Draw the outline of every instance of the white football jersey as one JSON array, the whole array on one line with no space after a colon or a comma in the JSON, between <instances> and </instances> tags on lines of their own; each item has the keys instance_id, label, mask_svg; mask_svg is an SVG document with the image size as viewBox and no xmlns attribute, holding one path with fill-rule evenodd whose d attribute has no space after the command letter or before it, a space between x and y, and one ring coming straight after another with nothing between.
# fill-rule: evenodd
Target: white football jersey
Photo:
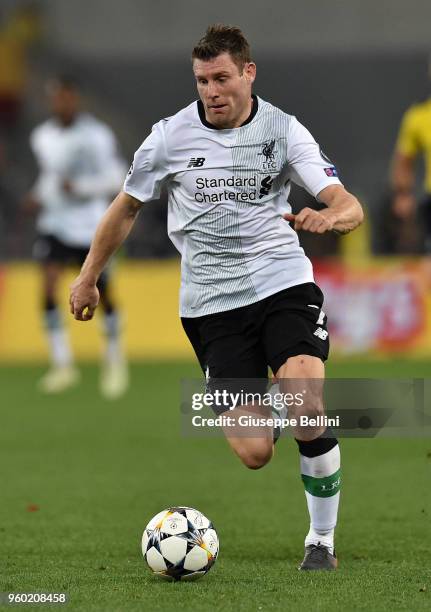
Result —
<instances>
[{"instance_id":1,"label":"white football jersey","mask_svg":"<svg viewBox=\"0 0 431 612\"><path fill-rule=\"evenodd\" d=\"M291 180L304 187L315 197L327 186L340 183L333 165L321 152L319 146L305 127L295 118L255 96L253 112L243 126L232 129L216 129L206 122L202 102L194 102L173 116L158 122L136 153L124 185L124 191L143 203L159 197L162 185L168 189L168 234L182 255L180 303L180 316L196 317L237 308L253 303L291 286L313 281L312 265L299 244L297 234L281 216L292 209L287 202Z\"/></svg>"},{"instance_id":2,"label":"white football jersey","mask_svg":"<svg viewBox=\"0 0 431 612\"><path fill-rule=\"evenodd\" d=\"M38 231L45 235L52 235L69 246L84 247L89 246L99 222L113 196L121 188L126 168L124 161L119 158L115 136L109 127L89 114L80 114L70 126L64 126L53 118L46 121L34 129L30 138L30 144L38 165L40 172L32 191L42 207L37 222ZM71 183L71 193L66 192L63 188L64 181Z\"/></svg>"}]
</instances>

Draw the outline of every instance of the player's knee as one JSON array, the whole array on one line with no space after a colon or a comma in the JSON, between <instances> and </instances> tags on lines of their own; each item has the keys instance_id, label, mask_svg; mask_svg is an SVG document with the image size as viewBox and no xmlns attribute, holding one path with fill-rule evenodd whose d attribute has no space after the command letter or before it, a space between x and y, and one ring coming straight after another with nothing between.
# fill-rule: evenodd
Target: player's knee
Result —
<instances>
[{"instance_id":1,"label":"player's knee","mask_svg":"<svg viewBox=\"0 0 431 612\"><path fill-rule=\"evenodd\" d=\"M256 470L261 468L265 466L271 459L273 455L273 446L268 445L260 449L253 449L239 454L241 460L244 465L248 468L252 470Z\"/></svg>"},{"instance_id":2,"label":"player's knee","mask_svg":"<svg viewBox=\"0 0 431 612\"><path fill-rule=\"evenodd\" d=\"M302 411L304 415L305 415L310 419L314 419L324 415L324 410L323 399L320 397L312 397L305 402L304 407Z\"/></svg>"},{"instance_id":3,"label":"player's knee","mask_svg":"<svg viewBox=\"0 0 431 612\"><path fill-rule=\"evenodd\" d=\"M323 432L324 427L302 427L299 431L295 433L295 436L298 441L308 443L312 442L320 436Z\"/></svg>"},{"instance_id":4,"label":"player's knee","mask_svg":"<svg viewBox=\"0 0 431 612\"><path fill-rule=\"evenodd\" d=\"M299 421L301 417L305 416L309 419L313 418L313 419L324 415L324 405L322 397L308 395L305 401L301 400L301 402L296 405L289 406L289 417L295 418Z\"/></svg>"}]
</instances>

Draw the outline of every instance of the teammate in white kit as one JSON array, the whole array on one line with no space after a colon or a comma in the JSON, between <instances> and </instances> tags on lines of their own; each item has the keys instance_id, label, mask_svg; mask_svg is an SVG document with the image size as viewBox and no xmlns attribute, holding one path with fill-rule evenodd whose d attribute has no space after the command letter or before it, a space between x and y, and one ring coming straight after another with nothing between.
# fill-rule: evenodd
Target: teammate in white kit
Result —
<instances>
[{"instance_id":1,"label":"teammate in white kit","mask_svg":"<svg viewBox=\"0 0 431 612\"><path fill-rule=\"evenodd\" d=\"M118 155L115 136L109 127L91 115L80 111L80 98L77 85L71 77L60 77L50 82L49 95L52 117L34 129L30 138L30 145L39 168L37 181L26 198L26 206L38 211L37 223L38 237L34 250L35 257L40 261L43 277L45 327L49 342L51 359L51 368L40 381L40 390L49 393L60 392L76 384L79 379L79 373L73 362L71 349L62 323L57 301L57 286L65 266L72 264L81 266L85 259L97 226L106 210L110 200L120 187L125 173L125 165ZM120 344L120 329L118 312L110 294L108 273L105 269L100 275L98 282L104 314L104 334L106 338L106 346L100 382L102 394L113 399L123 394L127 387L127 370Z\"/></svg>"},{"instance_id":2,"label":"teammate in white kit","mask_svg":"<svg viewBox=\"0 0 431 612\"><path fill-rule=\"evenodd\" d=\"M246 391L264 391L269 365L285 393L308 383L305 405L289 407L289 417L323 415L322 382L329 345L322 293L314 283L312 265L299 245L296 231L300 229L317 233L332 231L347 233L359 225L364 217L359 202L340 184L336 170L305 127L298 120L251 93L256 71L247 42L238 27L211 26L192 52L193 68L200 100L158 123L136 153L122 192L117 196L100 224L87 259L71 290L71 311L77 320L91 320L98 301L97 278L110 256L126 237L142 204L159 196L162 186L166 186L169 198L168 229L171 239L182 254L180 308L183 325L208 380L209 391L236 388L247 386ZM310 517L310 529L305 540L305 557L299 569L335 569L334 532L338 512L340 477L340 453L337 441L323 426L292 428L299 447L301 471ZM223 429L230 446L248 468L257 469L268 463L274 452L273 430L269 427L250 428L247 435L238 435L238 427ZM328 207L318 212L307 207L294 216L287 201L291 181L303 186ZM237 417L263 410L247 405L228 413ZM223 405L219 413L231 408Z\"/></svg>"}]
</instances>

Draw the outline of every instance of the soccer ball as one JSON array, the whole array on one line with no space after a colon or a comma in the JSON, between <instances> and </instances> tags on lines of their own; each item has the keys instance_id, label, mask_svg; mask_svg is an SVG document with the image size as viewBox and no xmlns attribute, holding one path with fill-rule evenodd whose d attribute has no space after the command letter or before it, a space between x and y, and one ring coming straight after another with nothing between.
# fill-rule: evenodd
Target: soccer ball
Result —
<instances>
[{"instance_id":1,"label":"soccer ball","mask_svg":"<svg viewBox=\"0 0 431 612\"><path fill-rule=\"evenodd\" d=\"M197 510L187 507L178 506L166 509L154 516L145 528L142 539L142 552L151 572L164 579L173 581L184 580L195 580L207 573L214 564L217 558L219 547L218 536L210 520Z\"/></svg>"}]
</instances>

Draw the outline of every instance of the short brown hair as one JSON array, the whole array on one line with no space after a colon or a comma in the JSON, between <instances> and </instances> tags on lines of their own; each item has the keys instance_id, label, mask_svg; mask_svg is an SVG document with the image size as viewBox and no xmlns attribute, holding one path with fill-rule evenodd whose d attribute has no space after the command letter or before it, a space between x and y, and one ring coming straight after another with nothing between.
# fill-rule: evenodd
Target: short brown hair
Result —
<instances>
[{"instance_id":1,"label":"short brown hair","mask_svg":"<svg viewBox=\"0 0 431 612\"><path fill-rule=\"evenodd\" d=\"M234 61L242 72L245 63L251 62L250 46L239 27L215 24L208 27L204 36L199 41L192 51L192 60L197 59L206 61L212 59L225 52L229 53Z\"/></svg>"}]
</instances>

